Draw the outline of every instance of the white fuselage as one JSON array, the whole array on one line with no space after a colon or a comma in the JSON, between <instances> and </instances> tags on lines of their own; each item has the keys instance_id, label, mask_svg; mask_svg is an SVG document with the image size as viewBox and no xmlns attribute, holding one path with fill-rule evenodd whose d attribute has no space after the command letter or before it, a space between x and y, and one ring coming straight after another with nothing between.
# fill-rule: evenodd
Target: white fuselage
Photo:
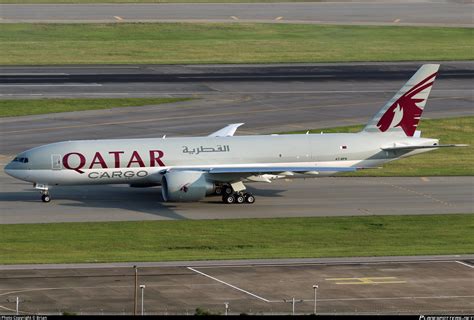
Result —
<instances>
[{"instance_id":1,"label":"white fuselage","mask_svg":"<svg viewBox=\"0 0 474 320\"><path fill-rule=\"evenodd\" d=\"M8 174L25 181L50 185L105 184L160 184L161 178L159 172L172 168L213 168L238 166L263 167L276 165L310 167L359 167L370 168L398 158L432 150L402 151L384 151L380 148L394 144L415 145L430 145L437 143L437 139L430 139L407 137L397 134L374 134L361 132L354 134L311 134L216 137L197 137L175 138L96 140L59 142L38 147L19 154L16 158L28 160L12 162L4 169ZM288 173L272 177L297 177L302 175ZM308 172L303 176L315 176L319 172ZM253 176L250 181L260 181L258 176ZM326 175L335 172L320 173ZM234 176L229 175L229 181Z\"/></svg>"}]
</instances>

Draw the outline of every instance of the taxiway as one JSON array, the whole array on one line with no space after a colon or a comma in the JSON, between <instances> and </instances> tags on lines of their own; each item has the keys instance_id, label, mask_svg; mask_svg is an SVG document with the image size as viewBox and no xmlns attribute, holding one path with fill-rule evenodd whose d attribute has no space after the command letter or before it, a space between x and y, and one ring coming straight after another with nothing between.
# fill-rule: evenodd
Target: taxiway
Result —
<instances>
[{"instance_id":1,"label":"taxiway","mask_svg":"<svg viewBox=\"0 0 474 320\"><path fill-rule=\"evenodd\" d=\"M233 23L246 22L285 23L342 24L388 25L452 26L473 27L472 3L460 1L407 0L401 1L388 0L376 1L333 1L290 3L204 3L114 4L0 4L0 23L31 22L89 23L126 22L229 22Z\"/></svg>"},{"instance_id":2,"label":"taxiway","mask_svg":"<svg viewBox=\"0 0 474 320\"><path fill-rule=\"evenodd\" d=\"M109 138L206 135L229 123L246 122L236 134L263 134L365 123L403 84L421 63L367 63L350 64L198 66L95 66L90 68L58 67L2 67L0 76L3 98L123 96L191 96L199 99L180 103L151 106L6 118L0 119L0 163L6 164L16 153L38 145L66 140ZM53 203L41 204L39 195L30 185L7 176L2 172L0 176L0 223L20 223L176 219L206 219L229 218L387 214L473 213L474 177L384 178L327 178L312 180L249 185L258 200L253 206L225 206L216 198L209 198L199 203L162 203L159 188L135 189L124 186L61 187L52 189ZM434 118L473 115L472 81L474 68L472 62L447 62L442 64L440 76L435 84L423 118ZM95 76L98 86L81 86ZM58 78L50 79L52 72L63 73Z\"/></svg>"},{"instance_id":3,"label":"taxiway","mask_svg":"<svg viewBox=\"0 0 474 320\"><path fill-rule=\"evenodd\" d=\"M314 312L314 284L318 285L316 314L472 314L474 310L474 255L459 256L341 258L337 259L306 259L146 263L138 263L138 285L144 285L144 314L151 315L194 314L196 307L225 315L225 303L228 303L228 314L292 314L292 300L295 299L295 314L309 314ZM117 264L0 266L0 310L5 313L14 313L16 297L20 298L20 313L59 314L66 312L81 314L132 314L134 302L134 270L131 263Z\"/></svg>"}]
</instances>

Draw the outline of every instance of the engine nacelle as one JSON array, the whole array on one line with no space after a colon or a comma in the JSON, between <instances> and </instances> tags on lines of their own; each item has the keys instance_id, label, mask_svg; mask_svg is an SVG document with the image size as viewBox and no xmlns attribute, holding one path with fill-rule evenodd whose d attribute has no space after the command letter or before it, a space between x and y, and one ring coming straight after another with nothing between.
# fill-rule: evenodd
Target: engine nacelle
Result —
<instances>
[{"instance_id":1,"label":"engine nacelle","mask_svg":"<svg viewBox=\"0 0 474 320\"><path fill-rule=\"evenodd\" d=\"M190 171L171 171L163 175L162 180L162 196L165 201L180 202L198 201L204 198L205 196L213 193L215 189L215 185L206 179L206 173L199 171Z\"/></svg>"},{"instance_id":2,"label":"engine nacelle","mask_svg":"<svg viewBox=\"0 0 474 320\"><path fill-rule=\"evenodd\" d=\"M159 183L149 182L145 182L147 183L136 183L130 184L128 185L132 188L148 188L157 186L161 186L160 185Z\"/></svg>"}]
</instances>

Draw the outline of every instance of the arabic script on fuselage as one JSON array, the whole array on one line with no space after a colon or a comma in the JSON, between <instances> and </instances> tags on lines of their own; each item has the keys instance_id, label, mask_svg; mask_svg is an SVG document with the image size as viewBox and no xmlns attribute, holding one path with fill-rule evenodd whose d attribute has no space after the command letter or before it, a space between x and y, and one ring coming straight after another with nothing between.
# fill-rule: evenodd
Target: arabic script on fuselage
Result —
<instances>
[{"instance_id":1,"label":"arabic script on fuselage","mask_svg":"<svg viewBox=\"0 0 474 320\"><path fill-rule=\"evenodd\" d=\"M210 147L198 146L200 147L190 148L189 146L185 146L181 147L183 148L182 153L187 153L192 155L195 154L205 153L226 152L230 152L230 146L228 145L218 145L215 147Z\"/></svg>"}]
</instances>

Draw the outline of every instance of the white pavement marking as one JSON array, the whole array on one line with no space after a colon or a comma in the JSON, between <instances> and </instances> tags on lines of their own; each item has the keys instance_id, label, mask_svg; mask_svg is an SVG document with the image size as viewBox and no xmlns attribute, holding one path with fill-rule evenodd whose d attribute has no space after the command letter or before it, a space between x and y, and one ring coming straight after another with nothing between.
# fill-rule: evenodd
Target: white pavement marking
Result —
<instances>
[{"instance_id":1,"label":"white pavement marking","mask_svg":"<svg viewBox=\"0 0 474 320\"><path fill-rule=\"evenodd\" d=\"M190 267L187 267L187 270L188 269L202 275L218 282L226 285L232 288L237 290L254 297L265 302L270 302L270 301L264 298L245 290L237 287L233 285L216 278L202 272Z\"/></svg>"},{"instance_id":2,"label":"white pavement marking","mask_svg":"<svg viewBox=\"0 0 474 320\"><path fill-rule=\"evenodd\" d=\"M0 296L6 296L6 295L19 293L35 291L55 290L74 289L85 289L104 288L102 287L58 287L54 288L24 288L20 290L11 291L2 293L1 292ZM8 308L4 306L0 305L0 309L16 312L16 310ZM106 288L120 288L131 287L133 286L106 286ZM27 313L29 312L19 310L19 313Z\"/></svg>"},{"instance_id":3,"label":"white pavement marking","mask_svg":"<svg viewBox=\"0 0 474 320\"><path fill-rule=\"evenodd\" d=\"M102 84L95 83L92 83L88 84L0 84L0 87L53 87L57 86L68 87L93 87L102 86Z\"/></svg>"},{"instance_id":4,"label":"white pavement marking","mask_svg":"<svg viewBox=\"0 0 474 320\"><path fill-rule=\"evenodd\" d=\"M119 21L123 21L124 19L122 17L118 16L114 16L115 19Z\"/></svg>"},{"instance_id":5,"label":"white pavement marking","mask_svg":"<svg viewBox=\"0 0 474 320\"><path fill-rule=\"evenodd\" d=\"M17 311L14 309L8 308L0 305L0 308L8 311L15 312ZM19 310L18 312L21 313L27 313Z\"/></svg>"},{"instance_id":6,"label":"white pavement marking","mask_svg":"<svg viewBox=\"0 0 474 320\"><path fill-rule=\"evenodd\" d=\"M62 75L70 75L67 73L32 73L34 72L26 73L15 73L17 72L8 73L2 72L1 74L0 72L0 76L43 76Z\"/></svg>"},{"instance_id":7,"label":"white pavement marking","mask_svg":"<svg viewBox=\"0 0 474 320\"><path fill-rule=\"evenodd\" d=\"M250 77L243 75L245 76L230 75L228 76L222 75L218 76L195 76L177 77L180 79L222 79L220 78L238 79L242 78L244 79L248 78ZM289 76L292 78L333 78L336 76L332 75L297 75L293 76ZM288 78L288 76L284 75L252 75L250 78Z\"/></svg>"},{"instance_id":8,"label":"white pavement marking","mask_svg":"<svg viewBox=\"0 0 474 320\"><path fill-rule=\"evenodd\" d=\"M63 68L72 69L99 69L97 70L104 69L139 69L143 67L137 66L119 66L121 65L115 66L107 66L99 65L97 66L73 66L61 67L49 66L48 69L65 69ZM9 71L10 70L24 70L22 69L30 70L31 68L32 67L27 67L18 66L14 67L8 67ZM7 67L3 67L6 69Z\"/></svg>"},{"instance_id":9,"label":"white pavement marking","mask_svg":"<svg viewBox=\"0 0 474 320\"><path fill-rule=\"evenodd\" d=\"M278 17L273 20L278 21L283 19L283 17L281 16Z\"/></svg>"},{"instance_id":10,"label":"white pavement marking","mask_svg":"<svg viewBox=\"0 0 474 320\"><path fill-rule=\"evenodd\" d=\"M246 94L314 94L323 93L327 94L332 93L336 94L339 93L390 93L394 91L390 90L333 90L329 91L325 90L291 91L227 91L220 89L213 88L209 86L214 91L195 91L165 92L156 91L148 92L133 92L129 93L117 92L104 92L96 93L98 92L76 93L67 93L63 95L93 95L104 96L111 95L109 96L118 95L157 95L193 95L198 94L209 95L217 93ZM47 94L28 94L20 93L16 94L10 93L12 94L0 94L0 96L21 96L44 95L49 95ZM472 91L472 89L440 89L436 91L443 91L447 92L456 91ZM449 99L462 99L459 97L448 97L444 98L439 98L444 100ZM25 86L20 84L19 84L16 86ZM13 85L4 85L7 87ZM437 98L433 98L430 100L437 99ZM55 96L55 93L51 94Z\"/></svg>"},{"instance_id":11,"label":"white pavement marking","mask_svg":"<svg viewBox=\"0 0 474 320\"><path fill-rule=\"evenodd\" d=\"M431 195L416 191L406 187L397 185L392 183L381 181L381 185L382 184L393 187L394 188L402 191L407 192L421 196L433 201L437 202L446 206L455 206L455 204L452 204L448 202L438 199L432 196Z\"/></svg>"},{"instance_id":12,"label":"white pavement marking","mask_svg":"<svg viewBox=\"0 0 474 320\"><path fill-rule=\"evenodd\" d=\"M317 302L322 301L356 301L377 300L401 300L422 299L451 299L466 298L470 298L474 297L474 296L470 295L472 296L417 296L395 297L376 297L370 298L372 297L364 298L330 298L322 299L318 298ZM308 302L315 301L311 299L307 300L309 299L305 300L302 301Z\"/></svg>"},{"instance_id":13,"label":"white pavement marking","mask_svg":"<svg viewBox=\"0 0 474 320\"><path fill-rule=\"evenodd\" d=\"M239 20L239 18L235 16L230 16L231 19L235 20Z\"/></svg>"},{"instance_id":14,"label":"white pavement marking","mask_svg":"<svg viewBox=\"0 0 474 320\"><path fill-rule=\"evenodd\" d=\"M20 93L0 94L0 96L20 96L18 97L27 96L46 96L61 97L65 96L69 97L82 96L86 95L89 96L117 96L148 95L154 96L171 95L195 95L203 93L201 92L147 92L129 93L109 92L111 93L103 92L98 93L96 92L75 93L71 92L72 93L67 93L63 94L59 93L50 95L46 93L44 94L26 94Z\"/></svg>"},{"instance_id":15,"label":"white pavement marking","mask_svg":"<svg viewBox=\"0 0 474 320\"><path fill-rule=\"evenodd\" d=\"M464 262L460 261L455 261L456 263L461 264L470 268L474 269L474 266Z\"/></svg>"},{"instance_id":16,"label":"white pavement marking","mask_svg":"<svg viewBox=\"0 0 474 320\"><path fill-rule=\"evenodd\" d=\"M44 94L0 94L0 96L11 97L20 96L18 97L29 96L27 97L34 96L44 96Z\"/></svg>"}]
</instances>

